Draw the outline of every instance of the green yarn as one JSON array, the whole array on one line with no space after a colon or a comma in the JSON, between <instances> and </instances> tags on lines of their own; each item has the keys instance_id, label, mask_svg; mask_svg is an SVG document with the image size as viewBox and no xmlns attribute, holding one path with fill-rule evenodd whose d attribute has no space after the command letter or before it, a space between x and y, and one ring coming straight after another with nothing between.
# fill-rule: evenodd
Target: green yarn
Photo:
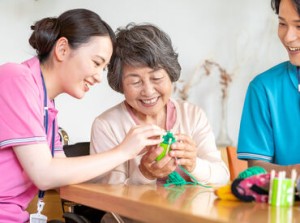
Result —
<instances>
[{"instance_id":1,"label":"green yarn","mask_svg":"<svg viewBox=\"0 0 300 223\"><path fill-rule=\"evenodd\" d=\"M239 178L244 179L255 175L267 173L267 171L263 168L259 166L253 166L251 167L250 167L240 173L237 178Z\"/></svg>"},{"instance_id":2,"label":"green yarn","mask_svg":"<svg viewBox=\"0 0 300 223\"><path fill-rule=\"evenodd\" d=\"M166 180L166 184L163 185L166 186L173 185L180 186L187 184L186 180L180 176L180 174L175 171L174 171L168 175L168 179Z\"/></svg>"},{"instance_id":3,"label":"green yarn","mask_svg":"<svg viewBox=\"0 0 300 223\"><path fill-rule=\"evenodd\" d=\"M165 185L164 183L164 187L167 187L172 185L176 186L189 185L198 185L207 188L211 188L211 186L200 184L202 183L198 182L196 178L189 173L186 169L179 165L180 169L192 179L192 182L189 182L184 179L178 172L174 171L168 175L168 180L167 178Z\"/></svg>"},{"instance_id":4,"label":"green yarn","mask_svg":"<svg viewBox=\"0 0 300 223\"><path fill-rule=\"evenodd\" d=\"M208 188L212 187L211 186L207 186L202 184L198 182L196 178L189 173L186 169L179 165L179 166L183 172L189 176L191 178L192 182L187 182L180 174L175 171L174 171L168 175L168 178L165 183L164 186L167 187L171 185L179 186L186 185L199 185ZM161 160L169 151L170 145L176 142L176 140L172 132L168 131L167 132L163 137L163 141L160 144L160 146L164 149L162 153L156 158L157 161Z\"/></svg>"},{"instance_id":5,"label":"green yarn","mask_svg":"<svg viewBox=\"0 0 300 223\"><path fill-rule=\"evenodd\" d=\"M168 144L172 144L176 142L176 140L172 132L168 131L167 132L163 137L163 142L161 143Z\"/></svg>"}]
</instances>

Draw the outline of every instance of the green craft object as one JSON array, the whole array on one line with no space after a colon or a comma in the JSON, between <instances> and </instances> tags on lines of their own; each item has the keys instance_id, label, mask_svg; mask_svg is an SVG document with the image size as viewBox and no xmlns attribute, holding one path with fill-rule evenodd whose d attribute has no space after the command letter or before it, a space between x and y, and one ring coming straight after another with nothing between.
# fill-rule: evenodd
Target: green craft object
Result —
<instances>
[{"instance_id":1,"label":"green craft object","mask_svg":"<svg viewBox=\"0 0 300 223\"><path fill-rule=\"evenodd\" d=\"M173 185L173 186L192 185L199 185L206 188L210 188L211 186L200 184L202 183L198 182L196 178L189 173L186 169L179 165L179 167L182 171L184 173L192 180L190 182L186 181L178 172L174 171L169 174L165 184L164 183L164 187L167 187ZM167 131L167 133L163 136L163 140L160 144L160 145L163 149L162 153L155 159L158 161L160 160L169 152L171 144L175 143L177 141L176 140L173 134L169 131Z\"/></svg>"},{"instance_id":2,"label":"green craft object","mask_svg":"<svg viewBox=\"0 0 300 223\"><path fill-rule=\"evenodd\" d=\"M168 187L173 185L174 186L192 185L198 185L207 188L211 188L211 186L202 184L190 173L183 167L179 165L179 167L185 175L186 174L190 179L190 181L186 181L176 170L172 172L168 175L168 180L167 178L165 185L164 183L164 187Z\"/></svg>"},{"instance_id":3,"label":"green craft object","mask_svg":"<svg viewBox=\"0 0 300 223\"><path fill-rule=\"evenodd\" d=\"M268 172L263 168L259 166L253 166L251 167L250 167L240 173L237 178L245 179L246 178L256 175L260 174L264 174Z\"/></svg>"},{"instance_id":4,"label":"green craft object","mask_svg":"<svg viewBox=\"0 0 300 223\"><path fill-rule=\"evenodd\" d=\"M167 131L167 132L163 137L163 142L160 143L160 147L164 148L163 149L162 153L156 158L156 161L158 161L162 159L169 151L170 149L170 145L176 142L176 140L173 134L169 131Z\"/></svg>"}]
</instances>

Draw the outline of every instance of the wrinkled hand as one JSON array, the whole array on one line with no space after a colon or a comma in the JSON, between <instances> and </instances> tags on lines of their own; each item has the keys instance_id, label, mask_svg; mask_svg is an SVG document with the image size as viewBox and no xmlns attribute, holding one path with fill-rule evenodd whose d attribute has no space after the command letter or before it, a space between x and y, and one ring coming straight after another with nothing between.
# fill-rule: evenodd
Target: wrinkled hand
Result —
<instances>
[{"instance_id":1,"label":"wrinkled hand","mask_svg":"<svg viewBox=\"0 0 300 223\"><path fill-rule=\"evenodd\" d=\"M176 140L176 142L171 145L171 150L169 154L172 157L176 157L178 165L182 165L187 171L191 172L195 169L196 163L197 153L196 148L196 144L192 138L186 135L182 134L175 134Z\"/></svg>"},{"instance_id":2,"label":"wrinkled hand","mask_svg":"<svg viewBox=\"0 0 300 223\"><path fill-rule=\"evenodd\" d=\"M167 176L176 169L176 163L175 159L167 155L162 159L159 161L155 160L158 155L163 151L163 148L159 147L153 147L148 150L143 156L141 160L141 162L139 166L141 173L147 178L152 180L158 178L162 178Z\"/></svg>"},{"instance_id":3,"label":"wrinkled hand","mask_svg":"<svg viewBox=\"0 0 300 223\"><path fill-rule=\"evenodd\" d=\"M145 147L154 145L158 145L161 141L161 136L166 133L165 132L164 130L159 127L155 125L139 125L132 127L124 139L119 146L119 149L127 155L130 159L133 158L141 152Z\"/></svg>"}]
</instances>

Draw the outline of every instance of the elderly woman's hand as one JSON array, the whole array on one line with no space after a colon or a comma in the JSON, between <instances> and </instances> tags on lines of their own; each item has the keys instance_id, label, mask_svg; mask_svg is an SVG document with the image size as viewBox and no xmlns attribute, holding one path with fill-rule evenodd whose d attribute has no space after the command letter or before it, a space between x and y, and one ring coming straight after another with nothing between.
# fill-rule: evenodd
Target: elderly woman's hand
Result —
<instances>
[{"instance_id":1,"label":"elderly woman's hand","mask_svg":"<svg viewBox=\"0 0 300 223\"><path fill-rule=\"evenodd\" d=\"M178 165L182 165L187 171L191 172L195 169L196 163L197 152L196 149L196 144L192 138L186 135L182 134L177 134L175 135L176 139L176 142L171 145L171 150L169 154L172 157L176 157Z\"/></svg>"},{"instance_id":2,"label":"elderly woman's hand","mask_svg":"<svg viewBox=\"0 0 300 223\"><path fill-rule=\"evenodd\" d=\"M151 147L143 156L140 163L139 168L141 172L146 178L150 179L163 178L167 176L176 169L176 163L175 159L167 155L159 161L156 161L156 157L164 150L160 147Z\"/></svg>"}]
</instances>

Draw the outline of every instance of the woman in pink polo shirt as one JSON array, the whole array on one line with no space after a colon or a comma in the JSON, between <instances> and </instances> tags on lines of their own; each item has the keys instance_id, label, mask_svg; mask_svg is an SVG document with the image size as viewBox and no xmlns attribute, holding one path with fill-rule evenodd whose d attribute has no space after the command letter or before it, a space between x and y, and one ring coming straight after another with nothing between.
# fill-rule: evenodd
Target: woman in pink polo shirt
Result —
<instances>
[{"instance_id":1,"label":"woman in pink polo shirt","mask_svg":"<svg viewBox=\"0 0 300 223\"><path fill-rule=\"evenodd\" d=\"M54 106L54 98L62 93L66 93L78 99L82 98L92 85L101 82L101 74L109 62L112 54L115 37L111 28L94 12L84 9L73 9L65 12L58 17L45 18L38 21L31 27L33 32L29 40L30 45L36 50L38 55L20 64L8 63L0 66L0 197L0 222L28 222L29 216L25 210L31 200L37 194L38 189L43 190L59 187L64 185L78 183L89 180L107 171L136 156L145 146L158 144L162 140L158 137L164 133L159 127L152 125L141 125L131 128L124 140L113 149L103 153L89 156L72 158L65 158L59 138L56 117L57 111Z\"/></svg>"}]
</instances>

